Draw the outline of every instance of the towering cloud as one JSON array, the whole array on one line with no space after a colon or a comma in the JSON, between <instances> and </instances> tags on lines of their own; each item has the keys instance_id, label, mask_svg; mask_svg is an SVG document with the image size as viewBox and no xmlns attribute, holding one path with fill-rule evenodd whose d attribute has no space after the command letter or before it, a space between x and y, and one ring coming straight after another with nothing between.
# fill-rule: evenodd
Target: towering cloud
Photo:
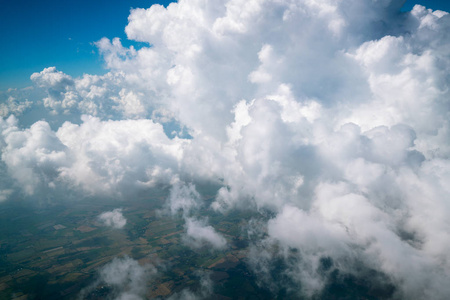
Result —
<instances>
[{"instance_id":1,"label":"towering cloud","mask_svg":"<svg viewBox=\"0 0 450 300\"><path fill-rule=\"evenodd\" d=\"M283 275L299 295L313 296L321 293L328 280L324 266L352 275L382 274L372 280L395 285L394 297L409 299L444 299L449 294L450 266L450 160L450 105L450 15L441 11L433 11L417 4L411 12L400 12L404 0L299 1L295 0L181 0L165 8L159 5L131 10L126 31L128 38L149 44L139 49L123 47L119 39L102 39L96 43L110 71L104 76L87 75L75 79L51 67L32 75L39 100L30 104L18 91L0 110L17 115L0 121L2 159L10 177L14 178L26 194L38 196L55 190L66 189L97 195L124 195L161 184L172 185L168 202L173 213L181 212L186 221L186 235L192 243L209 243L221 249L227 242L197 214L201 199L195 189L196 181L222 184L211 207L219 212L240 208L271 211L268 222L254 222L251 230L266 232L255 242L250 262L261 279L271 277L270 264L280 259L288 263ZM25 127L28 110L41 110L46 119ZM10 192L2 192L2 199Z\"/></svg>"}]
</instances>

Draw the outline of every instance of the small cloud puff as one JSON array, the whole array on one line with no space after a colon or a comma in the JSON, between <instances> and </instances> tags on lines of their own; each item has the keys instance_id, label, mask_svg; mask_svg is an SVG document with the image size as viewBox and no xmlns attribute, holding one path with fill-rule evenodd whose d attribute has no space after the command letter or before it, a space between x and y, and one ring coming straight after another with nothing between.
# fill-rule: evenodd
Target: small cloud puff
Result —
<instances>
[{"instance_id":1,"label":"small cloud puff","mask_svg":"<svg viewBox=\"0 0 450 300\"><path fill-rule=\"evenodd\" d=\"M186 220L186 235L184 238L185 243L193 248L199 248L205 245L209 245L217 249L222 249L226 247L227 243L226 239L220 234L210 225L206 225L204 221L203 221L190 218Z\"/></svg>"},{"instance_id":2,"label":"small cloud puff","mask_svg":"<svg viewBox=\"0 0 450 300\"><path fill-rule=\"evenodd\" d=\"M123 228L126 224L127 220L125 218L122 214L122 209L114 209L113 211L105 212L100 215L98 217L100 221L101 222L106 226L112 227L118 229L119 229Z\"/></svg>"},{"instance_id":3,"label":"small cloud puff","mask_svg":"<svg viewBox=\"0 0 450 300\"><path fill-rule=\"evenodd\" d=\"M227 241L223 236L216 232L212 226L208 225L206 220L199 220L192 216L197 214L201 204L201 199L200 195L193 184L188 184L178 181L173 183L168 200L169 209L172 215L176 215L180 211L185 222L186 233L183 239L184 243L190 247L195 248L199 248L205 245L209 245L216 249L223 249L227 245Z\"/></svg>"},{"instance_id":4,"label":"small cloud puff","mask_svg":"<svg viewBox=\"0 0 450 300\"><path fill-rule=\"evenodd\" d=\"M144 299L146 283L154 278L158 274L157 270L154 266L149 264L145 265L141 265L135 260L127 256L122 257L117 257L107 264L98 270L99 279L86 288L82 290L78 296L79 299L89 298L90 293L94 292L98 288L105 285L110 287L111 289L108 295L108 299L121 300L135 300Z\"/></svg>"}]
</instances>

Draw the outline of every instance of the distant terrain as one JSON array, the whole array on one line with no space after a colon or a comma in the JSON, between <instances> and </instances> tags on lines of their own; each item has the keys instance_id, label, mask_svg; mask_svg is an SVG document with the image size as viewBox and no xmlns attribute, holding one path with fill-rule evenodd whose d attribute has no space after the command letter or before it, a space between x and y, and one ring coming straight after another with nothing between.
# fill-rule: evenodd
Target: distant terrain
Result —
<instances>
[{"instance_id":1,"label":"distant terrain","mask_svg":"<svg viewBox=\"0 0 450 300\"><path fill-rule=\"evenodd\" d=\"M153 195L125 202L80 200L69 205L61 204L30 205L25 202L6 203L0 207L0 299L110 299L114 289L106 284L91 285L98 279L98 270L118 257L129 257L143 265L150 264L157 267L159 275L146 281L146 299L164 299L188 289L194 293L201 290L199 272L206 275L212 284L213 290L199 298L216 299L271 299L298 298L298 294L285 288L272 289L257 277L248 262L250 238L245 229L248 221L267 218L264 213L258 214L242 211L233 211L227 214L217 214L204 208L203 212L215 229L226 237L229 247L224 250L213 250L206 246L199 249L191 249L181 242L184 231L183 219L164 214L166 191L162 190ZM392 295L394 290L393 286L373 287L367 280L339 274L339 270L332 268L332 260L323 259L322 265L323 270L329 278L329 283L322 295L330 299L350 299L354 296L363 296L365 300ZM97 216L106 209L112 209L121 206L128 222L122 230L101 226ZM283 263L281 259L272 272L274 276L283 279ZM204 195L206 202L213 200L209 195Z\"/></svg>"}]
</instances>

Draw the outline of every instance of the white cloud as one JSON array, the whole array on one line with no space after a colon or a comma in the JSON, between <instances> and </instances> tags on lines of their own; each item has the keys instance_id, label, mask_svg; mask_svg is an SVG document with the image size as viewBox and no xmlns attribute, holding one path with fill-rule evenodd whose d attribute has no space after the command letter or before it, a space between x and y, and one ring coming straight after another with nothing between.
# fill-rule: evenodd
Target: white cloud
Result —
<instances>
[{"instance_id":1,"label":"white cloud","mask_svg":"<svg viewBox=\"0 0 450 300\"><path fill-rule=\"evenodd\" d=\"M22 114L25 110L29 109L32 105L30 101L26 99L20 102L16 100L13 96L9 96L6 102L4 103L0 103L0 117L6 117L10 115L15 115L17 116Z\"/></svg>"},{"instance_id":2,"label":"white cloud","mask_svg":"<svg viewBox=\"0 0 450 300\"><path fill-rule=\"evenodd\" d=\"M181 211L184 216L189 216L193 210L198 209L201 203L200 195L193 184L184 184L177 179L173 184L170 193L169 197L168 202L170 206L170 212L174 215Z\"/></svg>"},{"instance_id":3,"label":"white cloud","mask_svg":"<svg viewBox=\"0 0 450 300\"><path fill-rule=\"evenodd\" d=\"M79 295L79 299L83 299L93 291L100 285L105 285L111 288L113 290L108 295L108 299L123 300L131 300L144 299L146 291L146 283L148 282L156 276L157 272L156 268L151 265L140 265L138 262L127 256L119 258L115 258L110 262L102 267L98 270L99 278L96 282L81 291Z\"/></svg>"},{"instance_id":4,"label":"white cloud","mask_svg":"<svg viewBox=\"0 0 450 300\"><path fill-rule=\"evenodd\" d=\"M142 119L138 120L104 121L90 117L84 117L81 125L66 123L58 130L57 135L60 139L69 149L74 159L74 163L69 167L61 168L61 177L78 185L89 191L96 193L104 193L109 190L121 193L125 192L127 187L139 188L152 187L159 183L169 183L178 166L178 162L183 156L183 141L176 138L171 140L164 134L162 126L149 120Z\"/></svg>"},{"instance_id":5,"label":"white cloud","mask_svg":"<svg viewBox=\"0 0 450 300\"><path fill-rule=\"evenodd\" d=\"M4 190L0 190L0 202L2 202L8 199L9 196L13 193L13 189L2 189Z\"/></svg>"},{"instance_id":6,"label":"white cloud","mask_svg":"<svg viewBox=\"0 0 450 300\"><path fill-rule=\"evenodd\" d=\"M114 209L113 211L105 212L104 212L98 216L99 220L106 226L112 227L117 229L121 229L122 228L126 225L127 221L125 217L124 217L122 213L122 209Z\"/></svg>"},{"instance_id":7,"label":"white cloud","mask_svg":"<svg viewBox=\"0 0 450 300\"><path fill-rule=\"evenodd\" d=\"M50 67L45 69L39 73L33 73L30 78L36 85L47 90L48 95L49 96L43 99L44 106L51 109L55 113L60 111L67 112L76 104L75 96L70 90L74 84L72 77L60 71L57 71L55 67Z\"/></svg>"},{"instance_id":8,"label":"white cloud","mask_svg":"<svg viewBox=\"0 0 450 300\"><path fill-rule=\"evenodd\" d=\"M17 128L13 119L9 118L7 122L9 126L2 132L5 145L2 155L2 160L5 162L12 177L21 183L24 190L27 194L33 194L35 190L53 186L58 176L57 169L69 163L66 152L66 148L60 141L50 127L48 123L41 121L35 123L28 129L22 131Z\"/></svg>"},{"instance_id":9,"label":"white cloud","mask_svg":"<svg viewBox=\"0 0 450 300\"><path fill-rule=\"evenodd\" d=\"M149 120L101 121L95 117L82 117L83 123L79 125L68 122L64 123L55 133L46 121L35 122L29 129L21 130L16 126L16 122L11 118L3 122L6 129L2 132L5 146L3 150L2 159L6 164L11 175L23 185L25 191L29 194L33 194L36 189L43 189L56 186L80 188L92 194L112 194L116 192L121 196L132 186L131 193L136 189L152 187L159 183L168 184L172 180L173 174L178 168L178 162L182 158L184 141L177 138L171 140L164 134L162 126Z\"/></svg>"},{"instance_id":10,"label":"white cloud","mask_svg":"<svg viewBox=\"0 0 450 300\"><path fill-rule=\"evenodd\" d=\"M200 220L192 216L198 214L198 212L201 207L201 197L193 184L185 184L179 181L173 182L173 183L168 200L168 204L170 207L170 211L174 216L180 211L185 222L186 233L183 238L184 243L193 248L199 248L206 245L211 246L216 249L222 249L226 247L227 243L226 239L211 226L207 224L207 219Z\"/></svg>"},{"instance_id":11,"label":"white cloud","mask_svg":"<svg viewBox=\"0 0 450 300\"><path fill-rule=\"evenodd\" d=\"M189 217L186 221L186 235L184 239L185 243L190 246L194 248L199 248L205 245L209 245L216 249L222 249L226 247L227 243L226 239L220 234L210 225L206 225L204 221L197 220Z\"/></svg>"},{"instance_id":12,"label":"white cloud","mask_svg":"<svg viewBox=\"0 0 450 300\"><path fill-rule=\"evenodd\" d=\"M180 292L174 294L167 299L169 300L191 300L204 299L210 297L213 291L213 282L210 278L208 273L204 272L197 272L196 274L199 278L200 287L195 292L189 289L184 289Z\"/></svg>"}]
</instances>

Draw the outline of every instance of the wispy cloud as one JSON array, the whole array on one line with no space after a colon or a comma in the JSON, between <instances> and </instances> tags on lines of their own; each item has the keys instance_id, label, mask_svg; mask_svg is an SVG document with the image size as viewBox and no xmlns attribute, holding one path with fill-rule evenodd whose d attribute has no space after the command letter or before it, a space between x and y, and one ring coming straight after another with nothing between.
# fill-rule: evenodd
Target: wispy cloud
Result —
<instances>
[{"instance_id":1,"label":"wispy cloud","mask_svg":"<svg viewBox=\"0 0 450 300\"><path fill-rule=\"evenodd\" d=\"M127 256L119 258L115 258L110 262L102 267L98 271L98 280L91 285L81 291L78 297L80 299L85 299L91 293L100 287L106 288L110 291L107 294L109 298L107 299L124 300L144 299L146 291L146 284L157 275L157 269L151 265L140 265L138 262Z\"/></svg>"}]
</instances>

